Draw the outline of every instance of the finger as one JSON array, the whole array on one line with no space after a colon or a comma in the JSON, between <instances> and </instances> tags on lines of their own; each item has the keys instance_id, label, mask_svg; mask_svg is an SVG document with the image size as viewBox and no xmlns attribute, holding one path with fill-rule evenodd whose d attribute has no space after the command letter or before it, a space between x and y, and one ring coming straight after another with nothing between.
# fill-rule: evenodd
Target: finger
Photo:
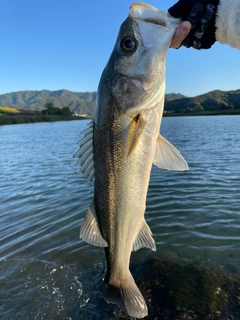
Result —
<instances>
[{"instance_id":1,"label":"finger","mask_svg":"<svg viewBox=\"0 0 240 320\"><path fill-rule=\"evenodd\" d=\"M189 33L191 29L191 23L189 21L185 21L181 23L176 30L176 31L171 43L171 47L176 49L180 47L182 43L182 41L186 38Z\"/></svg>"}]
</instances>

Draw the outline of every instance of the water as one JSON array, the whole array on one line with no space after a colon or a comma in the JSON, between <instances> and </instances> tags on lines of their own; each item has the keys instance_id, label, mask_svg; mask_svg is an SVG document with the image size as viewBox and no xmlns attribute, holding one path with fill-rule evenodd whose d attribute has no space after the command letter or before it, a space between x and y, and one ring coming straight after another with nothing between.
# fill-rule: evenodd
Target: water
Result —
<instances>
[{"instance_id":1,"label":"water","mask_svg":"<svg viewBox=\"0 0 240 320\"><path fill-rule=\"evenodd\" d=\"M0 318L5 320L40 319L54 320L101 319L101 312L110 307L102 300L102 279L105 271L105 260L103 250L83 243L79 238L79 228L93 195L91 185L77 173L76 159L71 158L78 148L76 144L80 137L80 132L87 127L87 121L71 121L67 122L43 123L0 127L0 282ZM174 172L153 168L151 178L147 203L146 219L152 230L157 246L157 252L153 253L144 249L132 254L132 263L140 263L153 254L166 257L181 263L193 262L219 269L225 272L240 275L240 138L239 134L240 116L216 116L214 117L185 117L163 118L161 133L179 149L189 164L190 172ZM94 302L98 297L102 303L96 310Z\"/></svg>"}]
</instances>

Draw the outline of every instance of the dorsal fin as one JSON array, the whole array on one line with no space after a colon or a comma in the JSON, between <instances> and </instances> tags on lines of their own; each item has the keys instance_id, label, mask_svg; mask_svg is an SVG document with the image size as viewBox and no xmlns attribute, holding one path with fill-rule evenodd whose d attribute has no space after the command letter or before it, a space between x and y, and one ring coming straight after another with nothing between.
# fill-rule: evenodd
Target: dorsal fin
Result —
<instances>
[{"instance_id":1,"label":"dorsal fin","mask_svg":"<svg viewBox=\"0 0 240 320\"><path fill-rule=\"evenodd\" d=\"M77 164L80 164L81 168L80 167L79 173L82 173L84 177L88 178L92 183L93 185L94 183L94 168L93 147L93 121L91 121L88 128L82 132L84 135L82 139L78 142L80 148L79 149L74 156L74 157L78 158Z\"/></svg>"}]
</instances>

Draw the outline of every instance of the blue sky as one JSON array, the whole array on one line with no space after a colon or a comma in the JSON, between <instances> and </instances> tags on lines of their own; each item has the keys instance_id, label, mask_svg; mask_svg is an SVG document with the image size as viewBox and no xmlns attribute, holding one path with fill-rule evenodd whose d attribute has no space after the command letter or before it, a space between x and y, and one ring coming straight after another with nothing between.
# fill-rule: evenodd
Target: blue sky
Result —
<instances>
[{"instance_id":1,"label":"blue sky","mask_svg":"<svg viewBox=\"0 0 240 320\"><path fill-rule=\"evenodd\" d=\"M54 90L65 89L79 92L96 91L102 70L106 64L115 42L120 25L128 15L130 6L133 1L129 0L40 0L0 0L0 37L1 41L0 60L0 94L24 90ZM217 89L224 90L233 90L240 89L240 51L217 43L209 50L204 51L182 48L178 50L169 49L167 56L166 93L181 93L188 96L193 96ZM167 10L176 1L153 0L148 3L162 10Z\"/></svg>"}]
</instances>

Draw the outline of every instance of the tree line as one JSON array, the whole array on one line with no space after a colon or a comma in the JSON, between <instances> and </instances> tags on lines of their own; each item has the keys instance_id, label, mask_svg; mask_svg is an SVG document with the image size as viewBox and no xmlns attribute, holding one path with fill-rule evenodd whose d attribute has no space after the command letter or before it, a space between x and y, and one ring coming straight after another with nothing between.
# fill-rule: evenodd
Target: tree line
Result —
<instances>
[{"instance_id":1,"label":"tree line","mask_svg":"<svg viewBox=\"0 0 240 320\"><path fill-rule=\"evenodd\" d=\"M45 115L60 115L65 117L69 117L73 115L73 112L68 108L70 107L63 107L62 109L55 107L54 107L52 103L47 103L43 106L46 108L42 110L42 114Z\"/></svg>"},{"instance_id":2,"label":"tree line","mask_svg":"<svg viewBox=\"0 0 240 320\"><path fill-rule=\"evenodd\" d=\"M240 109L240 102L235 102L234 105L234 109Z\"/></svg>"}]
</instances>

